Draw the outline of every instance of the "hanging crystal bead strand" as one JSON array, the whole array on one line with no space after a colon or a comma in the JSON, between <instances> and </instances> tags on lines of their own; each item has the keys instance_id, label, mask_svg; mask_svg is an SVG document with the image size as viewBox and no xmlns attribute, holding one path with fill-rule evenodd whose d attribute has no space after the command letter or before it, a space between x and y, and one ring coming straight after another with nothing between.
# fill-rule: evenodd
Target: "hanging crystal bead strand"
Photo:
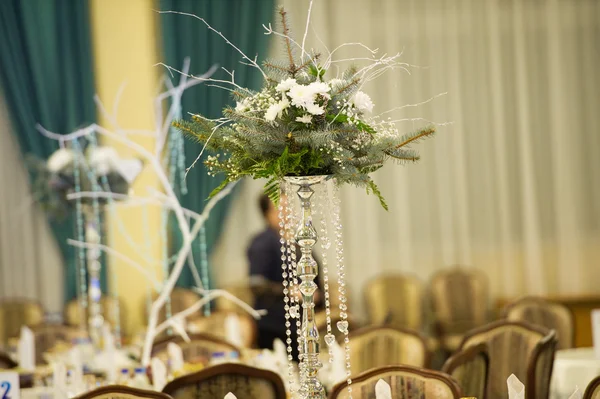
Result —
<instances>
[{"instance_id":1,"label":"hanging crystal bead strand","mask_svg":"<svg viewBox=\"0 0 600 399\"><path fill-rule=\"evenodd\" d=\"M78 276L79 278L78 282L79 288L78 292L80 307L80 326L83 330L87 330L87 321L85 315L87 312L88 301L87 303L87 276L85 254L85 250L82 246L77 249ZM82 154L77 140L73 140L73 148L76 154L74 158L74 173L75 191L78 195L81 191L81 180L80 169L82 165L80 161ZM81 198L77 197L75 201L76 215L76 228L77 240L80 242L85 242L84 233L83 211Z\"/></svg>"},{"instance_id":2,"label":"hanging crystal bead strand","mask_svg":"<svg viewBox=\"0 0 600 399\"><path fill-rule=\"evenodd\" d=\"M329 286L328 257L328 253L331 243L329 237L329 232L327 220L331 213L329 207L327 206L329 197L329 182L324 182L323 187L319 186L315 193L316 198L315 205L315 216L320 218L320 238L322 253L321 267L323 278L323 289L326 318L326 332L324 340L328 348L329 362L333 363L333 355L332 351L335 338L332 332L331 321L330 294Z\"/></svg>"},{"instance_id":3,"label":"hanging crystal bead strand","mask_svg":"<svg viewBox=\"0 0 600 399\"><path fill-rule=\"evenodd\" d=\"M340 210L339 189L335 183L333 193L333 209L331 214L333 219L333 223L335 230L335 239L337 263L338 275L339 297L340 303L339 302L340 318L341 320L337 322L337 328L344 336L345 361L347 381L348 386L347 391L350 399L352 398L351 375L350 350L349 339L349 326L347 318L347 301L346 292L345 271L343 247L342 224L341 225Z\"/></svg>"},{"instance_id":4,"label":"hanging crystal bead strand","mask_svg":"<svg viewBox=\"0 0 600 399\"><path fill-rule=\"evenodd\" d=\"M283 199L286 195L286 183L282 182L280 185L280 200L278 208L280 241L282 275L283 280L284 307L285 311L286 343L288 362L288 389L292 398L295 391L294 378L294 366L292 361L291 332L290 311L289 313L290 306L288 262L288 243L287 238L289 235L286 228L288 213L288 207L287 202Z\"/></svg>"}]
</instances>

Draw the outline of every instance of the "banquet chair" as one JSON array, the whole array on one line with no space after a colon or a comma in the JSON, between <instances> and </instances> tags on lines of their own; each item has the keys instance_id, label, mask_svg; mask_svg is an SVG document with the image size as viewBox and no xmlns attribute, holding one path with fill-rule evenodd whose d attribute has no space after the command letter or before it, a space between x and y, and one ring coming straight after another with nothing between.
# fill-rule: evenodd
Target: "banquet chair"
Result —
<instances>
[{"instance_id":1,"label":"banquet chair","mask_svg":"<svg viewBox=\"0 0 600 399\"><path fill-rule=\"evenodd\" d=\"M556 340L556 332L541 327L522 322L512 322L504 320L500 320L474 330L467 333L461 345L461 351L484 342L487 346L489 359L488 385L486 399L505 399L508 395L506 380L512 373L526 385L526 397L531 398L542 399L548 390Z\"/></svg>"},{"instance_id":2,"label":"banquet chair","mask_svg":"<svg viewBox=\"0 0 600 399\"><path fill-rule=\"evenodd\" d=\"M158 399L174 399L167 394L155 391L140 389L126 386L116 385L111 386L106 386L98 388L75 397L75 399L135 399L139 398Z\"/></svg>"},{"instance_id":3,"label":"banquet chair","mask_svg":"<svg viewBox=\"0 0 600 399\"><path fill-rule=\"evenodd\" d=\"M369 369L382 366L402 364L420 367L427 367L429 364L429 352L424 338L417 332L410 330L387 326L371 326L354 331L350 335L351 370L352 374L357 374Z\"/></svg>"},{"instance_id":4,"label":"banquet chair","mask_svg":"<svg viewBox=\"0 0 600 399\"><path fill-rule=\"evenodd\" d=\"M352 377L352 399L370 399L375 398L375 386L380 379L388 383L391 389L392 398L418 399L457 399L461 397L461 391L456 382L448 375L440 372L409 366L388 366L372 369ZM345 399L349 397L347 380L336 385L329 394L329 399Z\"/></svg>"},{"instance_id":5,"label":"banquet chair","mask_svg":"<svg viewBox=\"0 0 600 399\"><path fill-rule=\"evenodd\" d=\"M421 281L412 276L399 274L384 274L368 282L364 290L367 309L369 315L370 323L374 325L390 325L395 327L408 328L421 331L423 324L423 287Z\"/></svg>"},{"instance_id":6,"label":"banquet chair","mask_svg":"<svg viewBox=\"0 0 600 399\"><path fill-rule=\"evenodd\" d=\"M588 385L583 395L583 399L600 399L600 376L599 376L595 378L588 384Z\"/></svg>"},{"instance_id":7,"label":"banquet chair","mask_svg":"<svg viewBox=\"0 0 600 399\"><path fill-rule=\"evenodd\" d=\"M226 311L216 311L207 316L201 316L193 318L187 322L187 330L193 333L208 333L225 340L229 340L233 343L245 348L252 348L255 344L257 337L257 329L256 322L252 316L246 312ZM242 342L236 342L228 336L228 332L226 326L226 320L231 317L235 318L239 328L239 340Z\"/></svg>"},{"instance_id":8,"label":"banquet chair","mask_svg":"<svg viewBox=\"0 0 600 399\"><path fill-rule=\"evenodd\" d=\"M8 298L0 300L0 347L7 344L9 339L20 336L20 330L22 326L27 326L31 327L43 323L44 319L44 309L37 301L21 298Z\"/></svg>"},{"instance_id":9,"label":"banquet chair","mask_svg":"<svg viewBox=\"0 0 600 399\"><path fill-rule=\"evenodd\" d=\"M113 330L117 324L117 320L119 320L120 331L120 335L125 337L129 335L126 327L127 325L127 310L122 299L108 296L102 296L101 301L102 313L105 320L110 325ZM87 308L82 311L81 304L78 299L73 299L66 304L64 311L64 319L66 324L72 327L79 327L83 325L87 327L88 321Z\"/></svg>"},{"instance_id":10,"label":"banquet chair","mask_svg":"<svg viewBox=\"0 0 600 399\"><path fill-rule=\"evenodd\" d=\"M197 398L208 399L222 399L230 392L234 394L237 399L286 399L287 395L283 381L277 374L271 371L234 363L226 363L207 368L198 372L177 378L168 383L162 390L176 399L193 399Z\"/></svg>"},{"instance_id":11,"label":"banquet chair","mask_svg":"<svg viewBox=\"0 0 600 399\"><path fill-rule=\"evenodd\" d=\"M220 352L229 353L233 352L240 356L240 349L234 345L222 339L209 334L197 333L189 334L190 342L185 342L181 336L169 336L158 340L154 342L151 353L153 357L157 357L166 362L168 359L167 347L169 343L175 343L181 347L183 353L184 361L193 363L201 361L205 363L209 361L213 353Z\"/></svg>"},{"instance_id":12,"label":"banquet chair","mask_svg":"<svg viewBox=\"0 0 600 399\"><path fill-rule=\"evenodd\" d=\"M58 343L71 344L72 339L76 337L77 330L71 327L65 325L49 324L43 324L38 326L32 327L32 331L34 335L35 349L35 360L37 365L47 364L44 358L44 354L54 348Z\"/></svg>"},{"instance_id":13,"label":"banquet chair","mask_svg":"<svg viewBox=\"0 0 600 399\"><path fill-rule=\"evenodd\" d=\"M524 297L508 305L504 310L504 317L509 320L516 321L524 321L548 328L553 329L557 332L558 344L558 349L566 349L574 347L574 319L571 310L562 304L556 303L537 297Z\"/></svg>"},{"instance_id":14,"label":"banquet chair","mask_svg":"<svg viewBox=\"0 0 600 399\"><path fill-rule=\"evenodd\" d=\"M230 286L223 288L223 290L228 292L233 295L239 299L252 306L254 303L254 296L251 288L249 284L240 284L236 285ZM216 310L221 311L234 311L238 312L243 310L238 304L223 296L221 296L214 299Z\"/></svg>"},{"instance_id":15,"label":"banquet chair","mask_svg":"<svg viewBox=\"0 0 600 399\"><path fill-rule=\"evenodd\" d=\"M315 322L319 335L321 342L321 346L326 345L324 341L324 337L327 333L327 326L326 311L322 310L315 314ZM331 309L330 317L332 329L332 334L338 339L343 336L343 333L339 331L336 327L337 322L342 320L341 315L339 309L335 309ZM348 322L348 330L351 332L357 329L358 323L356 319L352 315L348 313L346 319Z\"/></svg>"},{"instance_id":16,"label":"banquet chair","mask_svg":"<svg viewBox=\"0 0 600 399\"><path fill-rule=\"evenodd\" d=\"M431 279L428 288L432 306L434 323L434 332L438 339L440 347L448 352L453 353L459 346L466 332L479 326L484 325L487 321L489 309L489 294L487 277L480 271L476 269L457 266L437 272Z\"/></svg>"},{"instance_id":17,"label":"banquet chair","mask_svg":"<svg viewBox=\"0 0 600 399\"><path fill-rule=\"evenodd\" d=\"M489 366L489 358L487 350L487 346L484 342L465 349L456 353L448 359L442 367L442 371L453 377L458 382L464 397L475 397L479 399L486 399L487 382Z\"/></svg>"},{"instance_id":18,"label":"banquet chair","mask_svg":"<svg viewBox=\"0 0 600 399\"><path fill-rule=\"evenodd\" d=\"M4 370L16 368L18 365L9 355L5 353L0 351L0 370Z\"/></svg>"}]
</instances>

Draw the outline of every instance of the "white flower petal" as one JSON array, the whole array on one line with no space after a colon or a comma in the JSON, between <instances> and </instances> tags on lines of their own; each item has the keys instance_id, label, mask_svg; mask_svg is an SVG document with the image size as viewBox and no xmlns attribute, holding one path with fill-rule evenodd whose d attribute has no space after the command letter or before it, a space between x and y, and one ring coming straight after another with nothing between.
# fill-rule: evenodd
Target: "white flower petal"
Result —
<instances>
[{"instance_id":1,"label":"white flower petal","mask_svg":"<svg viewBox=\"0 0 600 399\"><path fill-rule=\"evenodd\" d=\"M47 161L46 166L50 172L57 173L63 170L69 166L73 163L75 157L75 153L72 149L62 148L51 154Z\"/></svg>"}]
</instances>

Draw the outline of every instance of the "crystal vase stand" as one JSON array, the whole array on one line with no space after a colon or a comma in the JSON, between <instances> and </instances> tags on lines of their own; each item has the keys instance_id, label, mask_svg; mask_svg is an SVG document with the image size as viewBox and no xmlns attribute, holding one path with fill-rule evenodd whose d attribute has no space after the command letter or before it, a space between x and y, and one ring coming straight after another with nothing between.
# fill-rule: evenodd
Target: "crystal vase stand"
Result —
<instances>
[{"instance_id":1,"label":"crystal vase stand","mask_svg":"<svg viewBox=\"0 0 600 399\"><path fill-rule=\"evenodd\" d=\"M97 348L101 348L102 330L104 322L101 303L102 295L100 281L100 273L101 267L100 256L100 251L97 247L93 247L87 250L87 255L86 259L88 279L88 332L93 345ZM88 244L99 245L101 238L99 229L93 210L91 206L86 206L84 210L85 220L85 239Z\"/></svg>"},{"instance_id":2,"label":"crystal vase stand","mask_svg":"<svg viewBox=\"0 0 600 399\"><path fill-rule=\"evenodd\" d=\"M301 399L326 399L324 388L317 377L318 370L323 366L319 359L319 335L315 320L315 309L314 295L317 288L315 280L318 274L318 266L312 255L313 248L317 240L317 233L312 223L311 206L311 198L314 193L313 186L324 182L327 176L302 176L300 177L286 177L285 180L292 185L297 187L296 193L300 200L301 210L300 222L295 235L295 240L300 248L301 256L297 264L297 275L300 280L299 287L302 298L302 316L301 333L299 339L300 380L299 395Z\"/></svg>"}]
</instances>

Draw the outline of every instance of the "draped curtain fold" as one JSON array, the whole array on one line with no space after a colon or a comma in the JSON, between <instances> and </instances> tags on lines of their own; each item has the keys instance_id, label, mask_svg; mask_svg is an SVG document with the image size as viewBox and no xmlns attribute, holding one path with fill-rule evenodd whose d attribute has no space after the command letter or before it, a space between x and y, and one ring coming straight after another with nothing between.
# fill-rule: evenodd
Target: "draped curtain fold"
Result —
<instances>
[{"instance_id":1,"label":"draped curtain fold","mask_svg":"<svg viewBox=\"0 0 600 399\"><path fill-rule=\"evenodd\" d=\"M191 60L190 74L201 75L215 64L230 71L235 70L235 80L238 85L254 89L261 88L262 76L258 71L239 63L241 55L214 32L210 31L201 20L188 16L168 13L161 15L161 24L165 63L180 70L186 56ZM250 57L266 55L267 38L262 32L261 25L271 22L275 1L267 0L256 2L237 0L160 0L161 11L175 11L193 14L204 19ZM182 118L190 118L189 113L201 114L210 118L219 118L224 106L233 102L228 91L205 85L200 85L185 91L182 100ZM183 206L192 210L201 212L211 191L222 181L218 178L208 176L204 165L199 161L194 168L190 170L186 178L187 194L180 194L180 200ZM221 234L224 222L229 210L230 198L225 198L213 210L205 225L207 249L210 254ZM190 165L201 151L202 146L187 139L185 145L186 166ZM185 269L177 284L188 288L194 284L189 269ZM196 266L201 261L200 246L197 239L193 246L193 253ZM179 248L181 244L181 237L177 233L179 229L173 228L172 247ZM220 69L212 78L228 80L232 79L226 72ZM180 78L175 75L174 82Z\"/></svg>"},{"instance_id":2,"label":"draped curtain fold","mask_svg":"<svg viewBox=\"0 0 600 399\"><path fill-rule=\"evenodd\" d=\"M348 186L341 190L347 271L354 311L360 315L364 282L383 272L413 273L425 281L437 270L458 263L483 269L489 277L493 296L512 297L524 294L598 293L597 281L600 277L600 149L600 86L598 42L600 3L592 0L506 1L387 0L367 2L359 0L314 1L307 46L322 49L322 42L331 50L345 42L361 42L380 51L375 56L403 51L402 60L413 65L410 76L398 69L364 86L375 103L374 115L405 104L417 104L445 91L449 93L424 105L402 109L388 116L406 120L398 126L409 132L418 118L453 124L439 128L437 136L418 145L421 162L404 166L388 165L373 176L389 204L390 212L381 210L376 199ZM251 235L262 227L255 201L245 201L260 192L260 182L244 185L231 210L232 219L225 229L224 239L213 257L218 284L237 284L246 265L244 249ZM283 0L297 39L302 39L309 1ZM339 59L371 56L361 47L343 47L335 55Z\"/></svg>"},{"instance_id":3,"label":"draped curtain fold","mask_svg":"<svg viewBox=\"0 0 600 399\"><path fill-rule=\"evenodd\" d=\"M52 131L63 133L74 130L77 126L95 122L95 107L93 102L94 86L92 67L92 54L89 27L88 2L65 0L7 0L0 3L0 84L3 88L15 133L23 154L32 154L44 160L59 147L57 142L43 138L36 129L37 122ZM62 221L52 221L51 226L65 262L65 276L66 300L76 296L76 269L74 249L66 244L67 238L73 236L74 216Z\"/></svg>"}]
</instances>

